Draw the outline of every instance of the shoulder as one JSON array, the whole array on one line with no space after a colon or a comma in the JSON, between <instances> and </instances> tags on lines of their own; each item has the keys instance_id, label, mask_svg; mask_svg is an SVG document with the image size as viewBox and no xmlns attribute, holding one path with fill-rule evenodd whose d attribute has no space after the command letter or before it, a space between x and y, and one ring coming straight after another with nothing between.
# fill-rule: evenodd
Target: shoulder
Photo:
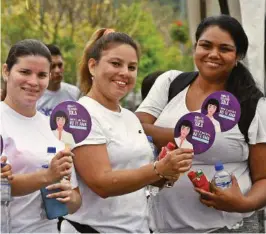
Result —
<instances>
[{"instance_id":1,"label":"shoulder","mask_svg":"<svg viewBox=\"0 0 266 234\"><path fill-rule=\"evenodd\" d=\"M162 82L162 81L166 81L170 83L174 80L181 74L184 72L177 70L170 70L160 75L156 81L158 80Z\"/></svg>"},{"instance_id":2,"label":"shoulder","mask_svg":"<svg viewBox=\"0 0 266 234\"><path fill-rule=\"evenodd\" d=\"M78 87L74 86L74 85L63 82L61 84L61 90L63 91L67 91L68 93L78 97L80 95L80 91Z\"/></svg>"}]
</instances>

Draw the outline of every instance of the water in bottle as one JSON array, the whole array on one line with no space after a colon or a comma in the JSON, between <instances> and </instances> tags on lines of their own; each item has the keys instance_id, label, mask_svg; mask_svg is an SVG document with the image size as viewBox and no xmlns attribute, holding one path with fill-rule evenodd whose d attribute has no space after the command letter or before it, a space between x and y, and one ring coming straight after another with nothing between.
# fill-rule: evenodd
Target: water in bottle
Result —
<instances>
[{"instance_id":1,"label":"water in bottle","mask_svg":"<svg viewBox=\"0 0 266 234\"><path fill-rule=\"evenodd\" d=\"M40 189L43 201L43 203L47 218L50 219L56 219L56 218L64 216L68 214L68 210L66 204L63 203L57 200L55 199L57 198L47 198L46 196L49 194L58 192L62 191L60 189L48 190L45 187ZM52 158L51 156L54 156L56 152L56 148L54 147L48 147L47 150L47 163L43 165L42 164L42 168L48 168L49 166L48 160Z\"/></svg>"},{"instance_id":2,"label":"water in bottle","mask_svg":"<svg viewBox=\"0 0 266 234\"><path fill-rule=\"evenodd\" d=\"M215 184L218 188L225 189L231 187L232 181L231 175L225 170L224 169L223 163L219 161L215 165L215 170L216 172L213 178L213 180Z\"/></svg>"},{"instance_id":3,"label":"water in bottle","mask_svg":"<svg viewBox=\"0 0 266 234\"><path fill-rule=\"evenodd\" d=\"M10 222L11 224L10 213L10 202L12 198L11 195L11 186L7 178L1 178L1 233L9 233L11 232L10 228L11 228ZM5 163L1 163L1 168L5 166L7 164Z\"/></svg>"}]
</instances>

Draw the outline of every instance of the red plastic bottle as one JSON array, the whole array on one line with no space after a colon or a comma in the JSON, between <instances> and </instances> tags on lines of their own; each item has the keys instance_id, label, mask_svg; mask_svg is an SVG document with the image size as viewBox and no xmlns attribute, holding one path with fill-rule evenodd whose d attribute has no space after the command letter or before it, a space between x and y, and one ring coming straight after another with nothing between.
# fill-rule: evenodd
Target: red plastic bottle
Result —
<instances>
[{"instance_id":1,"label":"red plastic bottle","mask_svg":"<svg viewBox=\"0 0 266 234\"><path fill-rule=\"evenodd\" d=\"M158 157L158 160L160 160L166 156L167 152L174 150L176 147L176 145L174 143L170 142L164 147L163 147ZM165 187L171 188L172 186L173 188L173 183L171 182L167 182L165 185Z\"/></svg>"},{"instance_id":2,"label":"red plastic bottle","mask_svg":"<svg viewBox=\"0 0 266 234\"><path fill-rule=\"evenodd\" d=\"M197 170L196 172L194 171L190 171L188 174L188 176L191 181L195 187L202 189L208 192L210 192L210 185L206 177L202 171L203 170Z\"/></svg>"},{"instance_id":3,"label":"red plastic bottle","mask_svg":"<svg viewBox=\"0 0 266 234\"><path fill-rule=\"evenodd\" d=\"M160 160L165 157L168 151L171 151L175 149L176 147L174 143L170 142L164 147L162 147L162 149L158 157L158 160Z\"/></svg>"}]
</instances>

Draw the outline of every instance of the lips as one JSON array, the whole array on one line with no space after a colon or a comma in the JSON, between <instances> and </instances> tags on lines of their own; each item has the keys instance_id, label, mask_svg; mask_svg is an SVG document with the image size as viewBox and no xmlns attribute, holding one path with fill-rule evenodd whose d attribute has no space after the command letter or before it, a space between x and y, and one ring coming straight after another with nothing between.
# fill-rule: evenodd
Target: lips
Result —
<instances>
[{"instance_id":1,"label":"lips","mask_svg":"<svg viewBox=\"0 0 266 234\"><path fill-rule=\"evenodd\" d=\"M217 68L221 66L222 64L212 61L204 61L205 64L209 67L213 68Z\"/></svg>"},{"instance_id":2,"label":"lips","mask_svg":"<svg viewBox=\"0 0 266 234\"><path fill-rule=\"evenodd\" d=\"M123 81L114 81L114 83L116 83L119 87L123 87L122 88L127 86L127 82Z\"/></svg>"},{"instance_id":3,"label":"lips","mask_svg":"<svg viewBox=\"0 0 266 234\"><path fill-rule=\"evenodd\" d=\"M38 93L39 91L35 89L28 88L22 87L21 89L27 92L34 94Z\"/></svg>"}]
</instances>

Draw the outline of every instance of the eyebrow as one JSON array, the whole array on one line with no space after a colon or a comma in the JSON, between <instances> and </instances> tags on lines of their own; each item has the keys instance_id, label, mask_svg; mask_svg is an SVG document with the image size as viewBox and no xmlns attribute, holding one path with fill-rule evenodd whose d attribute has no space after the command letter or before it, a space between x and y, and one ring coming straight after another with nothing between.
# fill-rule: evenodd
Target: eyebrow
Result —
<instances>
[{"instance_id":1,"label":"eyebrow","mask_svg":"<svg viewBox=\"0 0 266 234\"><path fill-rule=\"evenodd\" d=\"M115 60L115 59L120 61L121 62L125 61L124 60L117 57L112 57L108 60ZM130 64L138 65L138 62L130 62Z\"/></svg>"},{"instance_id":2,"label":"eyebrow","mask_svg":"<svg viewBox=\"0 0 266 234\"><path fill-rule=\"evenodd\" d=\"M220 46L224 46L233 48L234 50L235 48L235 46L234 45L226 44L220 44ZM201 39L203 40L199 40L199 42L204 42L209 44L213 44L213 43L207 40Z\"/></svg>"}]
</instances>

